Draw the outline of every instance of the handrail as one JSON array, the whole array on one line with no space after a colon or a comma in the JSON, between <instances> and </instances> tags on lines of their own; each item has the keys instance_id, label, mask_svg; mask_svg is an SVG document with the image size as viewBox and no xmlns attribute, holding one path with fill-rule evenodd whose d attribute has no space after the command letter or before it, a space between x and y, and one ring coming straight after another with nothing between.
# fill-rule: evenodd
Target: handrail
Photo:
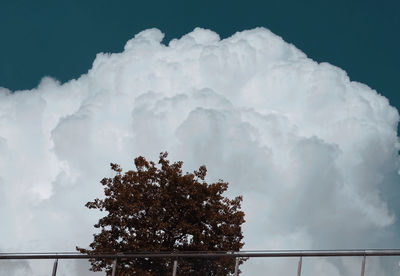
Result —
<instances>
[{"instance_id":1,"label":"handrail","mask_svg":"<svg viewBox=\"0 0 400 276\"><path fill-rule=\"evenodd\" d=\"M0 260L25 259L55 259L52 272L52 276L56 276L57 268L59 259L113 259L112 272L112 276L116 276L117 264L118 260L122 259L137 258L169 258L174 259L174 263L172 275L176 276L178 258L214 258L227 257L236 259L234 276L239 276L238 266L240 258L261 257L299 257L297 272L297 276L301 276L302 262L302 257L329 257L352 256L362 256L361 271L361 276L365 275L366 256L400 256L400 249L354 249L352 250L281 250L247 251L240 251L236 252L230 251L190 252L149 252L121 253L115 254L111 253L91 254L84 254L72 252L58 252L15 253L0 252Z\"/></svg>"},{"instance_id":2,"label":"handrail","mask_svg":"<svg viewBox=\"0 0 400 276\"><path fill-rule=\"evenodd\" d=\"M84 254L71 252L53 253L48 252L44 253L37 252L33 253L0 253L0 259L86 259L99 258L103 259L140 258L216 258L225 257L236 258L241 257L245 258L250 257L329 257L352 256L400 256L400 249L356 249L352 250L279 250L257 251L240 251L236 252L230 251L191 252L150 252L128 253L121 253L115 254L111 253L91 254Z\"/></svg>"}]
</instances>

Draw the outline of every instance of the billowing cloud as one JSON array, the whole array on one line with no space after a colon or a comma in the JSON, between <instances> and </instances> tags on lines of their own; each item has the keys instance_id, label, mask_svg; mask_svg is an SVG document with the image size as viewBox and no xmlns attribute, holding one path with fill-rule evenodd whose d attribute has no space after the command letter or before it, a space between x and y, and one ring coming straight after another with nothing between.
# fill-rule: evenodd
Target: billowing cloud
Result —
<instances>
[{"instance_id":1,"label":"billowing cloud","mask_svg":"<svg viewBox=\"0 0 400 276\"><path fill-rule=\"evenodd\" d=\"M0 247L9 251L73 251L76 245L86 246L92 238L93 226L101 214L83 207L86 202L103 194L99 179L110 174L108 163L116 162L126 169L133 168L132 159L140 154L155 160L161 151L169 150L171 159L184 161L186 170L192 170L205 163L209 171L209 182L221 178L230 182L229 195L244 195L243 205L247 221L244 228L246 249L319 249L392 247L400 245L393 232L396 227L396 203L390 195L397 187L399 165L397 127L399 116L388 100L364 84L352 82L343 70L327 63L318 63L306 57L304 53L263 27L241 32L222 40L212 31L198 28L181 38L172 40L166 45L162 43L163 35L158 29L145 30L126 43L123 53L99 53L87 74L63 84L46 76L35 90L11 92L4 88L0 89L0 211L3 223L1 232ZM321 275L321 269L330 275L339 275L354 270L354 264L344 260L332 261L323 259L308 270L315 275ZM258 259L243 266L247 274L256 275L258 269L272 268ZM282 261L277 261L273 271L294 270ZM65 266L71 271L83 265ZM28 269L43 269L38 265L32 264ZM67 269L60 265L61 274ZM377 261L374 270L380 269Z\"/></svg>"}]
</instances>

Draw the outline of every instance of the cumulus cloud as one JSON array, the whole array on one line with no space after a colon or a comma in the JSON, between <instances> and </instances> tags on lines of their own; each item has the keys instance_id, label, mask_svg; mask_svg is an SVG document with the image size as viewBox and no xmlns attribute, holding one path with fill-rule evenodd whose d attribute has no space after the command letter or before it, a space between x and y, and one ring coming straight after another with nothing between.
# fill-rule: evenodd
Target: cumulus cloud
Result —
<instances>
[{"instance_id":1,"label":"cumulus cloud","mask_svg":"<svg viewBox=\"0 0 400 276\"><path fill-rule=\"evenodd\" d=\"M181 38L162 44L163 34L157 29L145 30L126 43L123 53L99 53L87 74L63 84L46 76L35 90L13 92L0 87L0 212L3 223L1 232L0 247L16 251L64 251L88 244L94 230L93 225L101 214L84 208L86 202L103 194L99 179L110 174L108 163L116 162L126 169L132 168L132 159L140 154L156 160L159 152L168 150L172 160L183 160L188 171L206 163L209 170L209 182L221 178L230 182L230 195L243 194L243 205L247 221L244 228L246 249L321 249L387 247L400 246L399 240L393 235L396 224L396 205L388 194L397 187L399 165L397 127L399 116L388 100L364 84L352 82L342 69L326 63L318 63L310 59L301 51L264 28L239 32L226 39L211 31L198 28ZM355 269L345 261L324 260L310 267L310 273L320 275L321 268L331 275L341 275ZM274 268L259 261L249 262L243 268L253 276L260 268L284 271L294 268L276 263ZM67 268L73 270L83 266L79 264ZM373 268L379 272L379 261ZM67 271L60 264L59 271Z\"/></svg>"}]
</instances>

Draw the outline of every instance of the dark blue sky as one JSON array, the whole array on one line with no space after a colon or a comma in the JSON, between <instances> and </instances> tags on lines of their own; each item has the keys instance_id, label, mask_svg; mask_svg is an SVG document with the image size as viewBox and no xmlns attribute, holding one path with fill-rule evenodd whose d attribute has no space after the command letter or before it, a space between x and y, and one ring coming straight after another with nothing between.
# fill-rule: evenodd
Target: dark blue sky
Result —
<instances>
[{"instance_id":1,"label":"dark blue sky","mask_svg":"<svg viewBox=\"0 0 400 276\"><path fill-rule=\"evenodd\" d=\"M316 61L326 61L342 68L347 71L351 79L365 83L387 97L395 107L400 108L397 80L400 60L400 1L377 1L325 0L291 1L287 0L257 1L253 0L243 1L167 1L77 0L60 1L54 0L1 0L0 5L0 86L15 90L35 87L43 76L48 75L56 78L63 82L87 72L97 52L116 52L121 51L126 41L143 29L154 27L161 29L166 35L166 41L183 35L198 26L212 29L223 37L227 37L237 31L262 26L269 29L295 45Z\"/></svg>"}]
</instances>

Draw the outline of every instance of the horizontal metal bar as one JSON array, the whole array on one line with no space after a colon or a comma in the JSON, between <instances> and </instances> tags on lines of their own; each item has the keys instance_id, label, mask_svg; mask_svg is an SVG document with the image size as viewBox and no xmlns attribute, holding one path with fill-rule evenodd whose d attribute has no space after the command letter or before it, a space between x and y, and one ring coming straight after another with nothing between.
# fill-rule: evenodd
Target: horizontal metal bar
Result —
<instances>
[{"instance_id":1,"label":"horizontal metal bar","mask_svg":"<svg viewBox=\"0 0 400 276\"><path fill-rule=\"evenodd\" d=\"M265 251L250 251L228 252L169 252L147 253L135 253L103 254L56 253L4 253L0 253L0 259L93 259L115 259L146 258L214 258L227 257L231 258L244 257L329 257L352 256L400 256L400 249L370 249L366 250L287 250Z\"/></svg>"}]
</instances>

